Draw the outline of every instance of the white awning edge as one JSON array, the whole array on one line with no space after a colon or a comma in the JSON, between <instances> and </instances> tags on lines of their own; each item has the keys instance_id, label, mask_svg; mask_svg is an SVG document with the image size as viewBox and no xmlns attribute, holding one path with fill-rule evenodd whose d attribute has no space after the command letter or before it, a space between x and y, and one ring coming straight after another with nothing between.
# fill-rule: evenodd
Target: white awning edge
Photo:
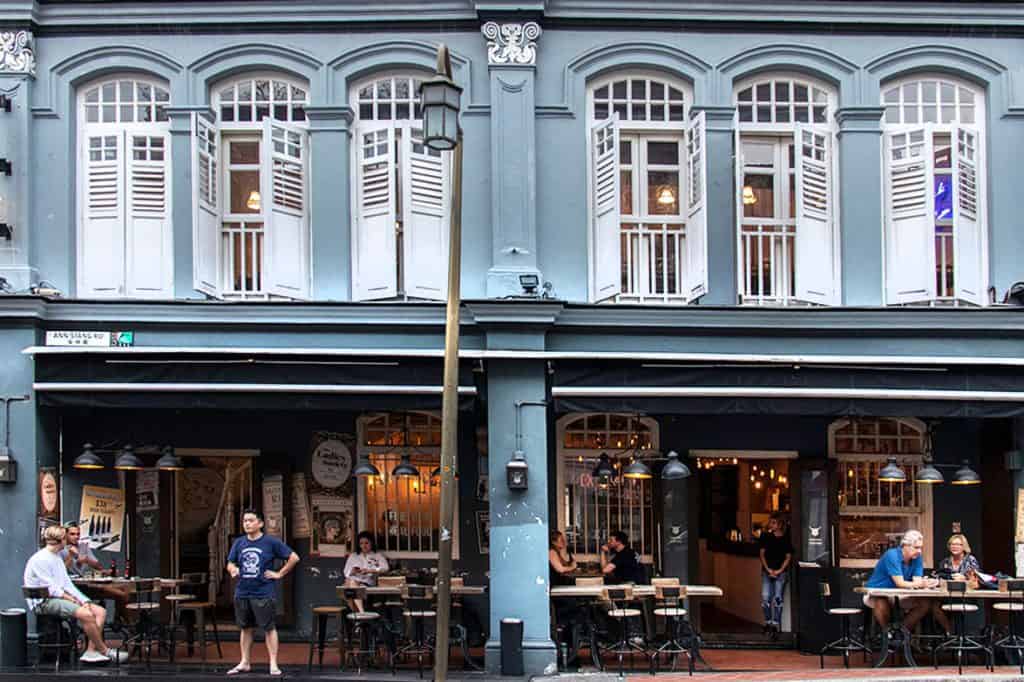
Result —
<instances>
[{"instance_id":1,"label":"white awning edge","mask_svg":"<svg viewBox=\"0 0 1024 682\"><path fill-rule=\"evenodd\" d=\"M1012 391L988 391L917 389L822 388L792 387L710 387L688 386L683 387L617 386L564 387L551 388L553 398L599 398L603 397L666 398L802 398L835 399L919 400L1000 402L1024 402L1024 392Z\"/></svg>"},{"instance_id":2,"label":"white awning edge","mask_svg":"<svg viewBox=\"0 0 1024 682\"><path fill-rule=\"evenodd\" d=\"M232 383L172 383L94 382L34 382L33 389L38 392L102 392L107 393L136 392L177 393L181 392L222 393L304 393L327 394L373 394L396 395L441 395L443 386L435 385L362 385ZM471 386L459 386L458 394L476 396L477 389Z\"/></svg>"}]
</instances>

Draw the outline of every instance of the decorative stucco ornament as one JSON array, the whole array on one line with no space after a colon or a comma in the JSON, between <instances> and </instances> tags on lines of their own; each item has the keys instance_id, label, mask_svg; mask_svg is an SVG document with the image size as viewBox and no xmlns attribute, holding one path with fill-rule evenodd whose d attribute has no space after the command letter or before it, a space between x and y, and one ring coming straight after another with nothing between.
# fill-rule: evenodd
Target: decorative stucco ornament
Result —
<instances>
[{"instance_id":1,"label":"decorative stucco ornament","mask_svg":"<svg viewBox=\"0 0 1024 682\"><path fill-rule=\"evenodd\" d=\"M26 30L0 32L0 72L7 72L26 73L35 76L36 63L32 43L32 34Z\"/></svg>"},{"instance_id":2,"label":"decorative stucco ornament","mask_svg":"<svg viewBox=\"0 0 1024 682\"><path fill-rule=\"evenodd\" d=\"M536 39L541 35L541 28L536 22L499 24L492 21L485 23L482 27L482 33L488 41L488 64L493 65L535 65L536 59Z\"/></svg>"}]
</instances>

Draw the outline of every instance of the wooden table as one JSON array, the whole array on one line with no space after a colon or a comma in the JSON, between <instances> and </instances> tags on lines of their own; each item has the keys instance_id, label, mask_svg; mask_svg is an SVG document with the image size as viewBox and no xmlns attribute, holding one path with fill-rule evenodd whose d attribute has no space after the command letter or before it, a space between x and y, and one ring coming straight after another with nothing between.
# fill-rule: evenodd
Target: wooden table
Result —
<instances>
[{"instance_id":1,"label":"wooden table","mask_svg":"<svg viewBox=\"0 0 1024 682\"><path fill-rule=\"evenodd\" d=\"M464 586L452 586L450 590L451 595L462 596L478 596L486 594L487 586ZM396 596L401 594L401 586L377 586L369 586L365 587L367 595Z\"/></svg>"}]
</instances>

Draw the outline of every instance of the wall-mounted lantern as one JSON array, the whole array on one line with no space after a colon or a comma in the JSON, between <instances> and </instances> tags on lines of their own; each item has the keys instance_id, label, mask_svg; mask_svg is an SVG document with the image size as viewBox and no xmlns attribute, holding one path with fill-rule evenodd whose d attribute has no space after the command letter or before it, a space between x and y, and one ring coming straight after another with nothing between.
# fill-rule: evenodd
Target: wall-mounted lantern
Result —
<instances>
[{"instance_id":1,"label":"wall-mounted lantern","mask_svg":"<svg viewBox=\"0 0 1024 682\"><path fill-rule=\"evenodd\" d=\"M522 451L516 450L513 455L506 465L507 483L509 490L528 490L528 464Z\"/></svg>"}]
</instances>

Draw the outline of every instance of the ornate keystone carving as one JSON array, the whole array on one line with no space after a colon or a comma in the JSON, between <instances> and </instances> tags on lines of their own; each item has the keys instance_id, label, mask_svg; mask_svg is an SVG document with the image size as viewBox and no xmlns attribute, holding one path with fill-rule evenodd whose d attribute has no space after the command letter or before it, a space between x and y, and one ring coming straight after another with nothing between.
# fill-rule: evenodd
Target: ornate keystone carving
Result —
<instances>
[{"instance_id":1,"label":"ornate keystone carving","mask_svg":"<svg viewBox=\"0 0 1024 682\"><path fill-rule=\"evenodd\" d=\"M0 32L0 72L13 72L34 75L36 66L34 52L32 45L33 38L31 33L25 30Z\"/></svg>"},{"instance_id":2,"label":"ornate keystone carving","mask_svg":"<svg viewBox=\"0 0 1024 682\"><path fill-rule=\"evenodd\" d=\"M482 33L488 41L488 65L534 65L536 61L536 39L541 35L541 28L536 22L499 24L493 21L485 23L482 27Z\"/></svg>"}]
</instances>

